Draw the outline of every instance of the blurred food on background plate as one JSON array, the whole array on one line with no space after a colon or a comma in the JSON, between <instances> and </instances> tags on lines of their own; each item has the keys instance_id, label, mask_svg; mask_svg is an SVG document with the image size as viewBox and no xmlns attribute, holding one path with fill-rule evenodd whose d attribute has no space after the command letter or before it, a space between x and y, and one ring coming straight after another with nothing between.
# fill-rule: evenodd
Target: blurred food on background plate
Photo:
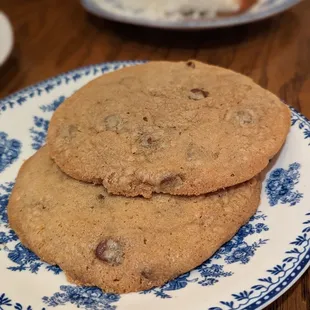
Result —
<instances>
[{"instance_id":1,"label":"blurred food on background plate","mask_svg":"<svg viewBox=\"0 0 310 310\"><path fill-rule=\"evenodd\" d=\"M188 19L213 18L221 16L233 15L241 13L253 6L259 0L169 0L171 1L163 0L94 0L99 7L112 9L116 12L121 10L136 15L142 15L147 18L156 19L168 18L173 20L177 20L186 18Z\"/></svg>"}]
</instances>

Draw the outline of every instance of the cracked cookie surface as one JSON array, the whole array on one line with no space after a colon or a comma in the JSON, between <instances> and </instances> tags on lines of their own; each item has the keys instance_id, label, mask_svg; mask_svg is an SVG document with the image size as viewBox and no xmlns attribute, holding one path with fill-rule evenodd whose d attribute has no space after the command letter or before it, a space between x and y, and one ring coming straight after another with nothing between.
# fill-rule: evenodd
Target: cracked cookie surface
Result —
<instances>
[{"instance_id":1,"label":"cracked cookie surface","mask_svg":"<svg viewBox=\"0 0 310 310\"><path fill-rule=\"evenodd\" d=\"M263 170L271 159L280 149L284 142L290 127L290 113L288 107L274 95L259 86L247 77L232 71L194 61L186 62L153 62L123 69L102 76L83 87L64 102L53 115L48 132L48 141L51 156L63 171L72 177L83 181L103 184L110 193L131 196L141 195L148 198L155 192L177 195L198 195L234 185L250 179Z\"/></svg>"},{"instance_id":2,"label":"cracked cookie surface","mask_svg":"<svg viewBox=\"0 0 310 310\"><path fill-rule=\"evenodd\" d=\"M229 240L237 231L256 211L260 198L261 181L255 179L228 189L205 195L190 197L155 194L149 200L139 197L131 198L109 195L103 187L77 181L65 175L49 157L47 148L45 146L24 163L18 175L8 206L8 213L10 225L16 232L22 243L33 251L46 262L59 265L64 271L70 281L85 285L95 285L108 292L122 293L146 289L163 284L167 281L199 265L213 254L221 245Z\"/></svg>"}]
</instances>

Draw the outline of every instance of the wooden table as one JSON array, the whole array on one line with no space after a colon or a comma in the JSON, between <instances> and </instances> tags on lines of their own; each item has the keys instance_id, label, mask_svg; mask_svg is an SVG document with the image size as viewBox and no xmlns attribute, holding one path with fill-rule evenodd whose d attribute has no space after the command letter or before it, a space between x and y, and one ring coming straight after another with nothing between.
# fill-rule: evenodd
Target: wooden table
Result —
<instances>
[{"instance_id":1,"label":"wooden table","mask_svg":"<svg viewBox=\"0 0 310 310\"><path fill-rule=\"evenodd\" d=\"M0 98L8 95L21 88L63 72L80 66L114 60L143 59L158 60L162 59L181 60L192 58L229 68L252 77L257 83L273 92L310 118L310 0L305 1L291 10L277 17L257 23L233 28L191 33L163 31L113 23L96 18L86 13L76 0L0 0L0 7L10 18L14 26L16 43L12 56L0 70ZM297 310L310 310L310 275L309 271L285 294L266 309Z\"/></svg>"}]
</instances>

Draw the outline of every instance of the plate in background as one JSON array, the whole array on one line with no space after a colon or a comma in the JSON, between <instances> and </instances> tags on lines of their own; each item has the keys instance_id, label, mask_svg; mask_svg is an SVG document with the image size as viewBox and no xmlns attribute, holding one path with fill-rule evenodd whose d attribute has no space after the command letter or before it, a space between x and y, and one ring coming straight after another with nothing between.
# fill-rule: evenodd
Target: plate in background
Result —
<instances>
[{"instance_id":1,"label":"plate in background","mask_svg":"<svg viewBox=\"0 0 310 310\"><path fill-rule=\"evenodd\" d=\"M157 28L183 30L194 30L215 28L232 26L249 23L267 18L280 13L292 7L303 0L258 0L258 3L252 8L244 13L235 16L210 19L202 19L189 21L185 19L180 21L176 21L165 19L159 19L157 20L136 15L124 10L120 9L115 10L109 3L115 2L115 0L81 0L82 6L89 12L97 16L111 20L131 24Z\"/></svg>"},{"instance_id":2,"label":"plate in background","mask_svg":"<svg viewBox=\"0 0 310 310\"><path fill-rule=\"evenodd\" d=\"M49 121L55 109L69 96L82 86L96 77L122 67L140 63L128 61L100 64L78 69L34 85L0 100L0 291L0 309L7 310L79 309L122 310L175 310L258 310L263 308L281 295L297 281L310 265L310 160L310 122L296 111L292 111L292 126L285 145L280 154L273 163L264 180L260 206L258 211L246 225L242 227L234 238L223 246L213 257L194 270L179 277L160 287L156 287L151 290L127 294L107 294L94 287L79 287L69 283L60 269L42 262L38 257L21 245L16 235L9 227L6 208L16 175L22 163L44 144Z\"/></svg>"}]
</instances>

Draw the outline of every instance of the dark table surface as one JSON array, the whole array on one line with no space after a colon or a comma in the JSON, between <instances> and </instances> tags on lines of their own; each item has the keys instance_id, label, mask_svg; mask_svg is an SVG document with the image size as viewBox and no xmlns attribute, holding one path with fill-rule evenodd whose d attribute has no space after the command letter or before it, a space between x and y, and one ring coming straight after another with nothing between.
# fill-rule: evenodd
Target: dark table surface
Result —
<instances>
[{"instance_id":1,"label":"dark table surface","mask_svg":"<svg viewBox=\"0 0 310 310\"><path fill-rule=\"evenodd\" d=\"M268 20L252 24L226 29L222 29L199 32L174 32L143 28L106 21L87 14L76 0L0 0L0 9L6 13L13 23L16 43L12 54L4 66L0 68L0 98L8 95L15 91L39 81L80 66L114 60L144 59L157 60L163 59L172 60L185 60L192 58L229 68L252 77L257 83L273 92L310 118L310 1L306 0L291 10ZM310 310L310 275L309 271L286 293L266 309L297 310Z\"/></svg>"}]
</instances>

